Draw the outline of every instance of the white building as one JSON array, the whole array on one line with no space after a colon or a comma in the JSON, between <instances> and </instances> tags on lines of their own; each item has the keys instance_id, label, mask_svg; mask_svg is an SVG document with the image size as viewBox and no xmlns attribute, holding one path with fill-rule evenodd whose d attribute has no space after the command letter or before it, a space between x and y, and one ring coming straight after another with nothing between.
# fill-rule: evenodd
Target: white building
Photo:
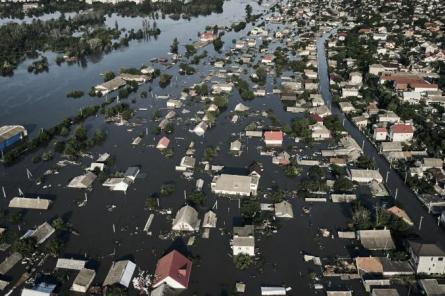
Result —
<instances>
[{"instance_id":1,"label":"white building","mask_svg":"<svg viewBox=\"0 0 445 296\"><path fill-rule=\"evenodd\" d=\"M213 178L211 185L212 192L216 194L238 196L255 196L257 193L259 181L260 178L257 176L246 176L240 175L222 174Z\"/></svg>"},{"instance_id":2,"label":"white building","mask_svg":"<svg viewBox=\"0 0 445 296\"><path fill-rule=\"evenodd\" d=\"M349 102L339 102L340 110L341 108L342 112L346 113L350 113L355 111L355 107Z\"/></svg>"},{"instance_id":3,"label":"white building","mask_svg":"<svg viewBox=\"0 0 445 296\"><path fill-rule=\"evenodd\" d=\"M379 182L383 182L383 178L379 171L375 170L355 169L351 169L350 168L349 173L351 180L360 183L368 183L374 180L378 181Z\"/></svg>"},{"instance_id":4,"label":"white building","mask_svg":"<svg viewBox=\"0 0 445 296\"><path fill-rule=\"evenodd\" d=\"M123 260L121 261L113 262L113 263L103 283L103 286L111 286L115 284L119 284L123 286L128 288L130 284L132 277L136 267L136 264L129 260Z\"/></svg>"},{"instance_id":5,"label":"white building","mask_svg":"<svg viewBox=\"0 0 445 296\"><path fill-rule=\"evenodd\" d=\"M374 129L373 137L375 141L385 141L388 135L386 128L378 127Z\"/></svg>"},{"instance_id":6,"label":"white building","mask_svg":"<svg viewBox=\"0 0 445 296\"><path fill-rule=\"evenodd\" d=\"M350 84L353 85L358 85L362 84L362 74L359 72L351 72L350 75Z\"/></svg>"},{"instance_id":7,"label":"white building","mask_svg":"<svg viewBox=\"0 0 445 296\"><path fill-rule=\"evenodd\" d=\"M331 133L329 129L327 129L324 125L320 123L316 123L316 124L310 126L310 127L312 134L312 138L316 140L321 140L328 139L331 137Z\"/></svg>"},{"instance_id":8,"label":"white building","mask_svg":"<svg viewBox=\"0 0 445 296\"><path fill-rule=\"evenodd\" d=\"M195 209L190 206L186 205L187 206L182 207L177 213L172 225L172 230L177 231L189 231L191 232L199 230L200 221L198 218L198 213Z\"/></svg>"},{"instance_id":9,"label":"white building","mask_svg":"<svg viewBox=\"0 0 445 296\"><path fill-rule=\"evenodd\" d=\"M79 271L71 287L71 291L82 293L86 293L88 290L95 277L96 273L94 270L84 268Z\"/></svg>"},{"instance_id":10,"label":"white building","mask_svg":"<svg viewBox=\"0 0 445 296\"><path fill-rule=\"evenodd\" d=\"M410 241L409 244L409 251L411 255L411 263L416 271L417 274L437 275L441 275L445 274L445 253L442 248L435 244Z\"/></svg>"},{"instance_id":11,"label":"white building","mask_svg":"<svg viewBox=\"0 0 445 296\"><path fill-rule=\"evenodd\" d=\"M407 142L412 140L413 138L414 133L414 129L412 125L406 124L394 124L390 129L390 134L389 136L392 142Z\"/></svg>"},{"instance_id":12,"label":"white building","mask_svg":"<svg viewBox=\"0 0 445 296\"><path fill-rule=\"evenodd\" d=\"M359 89L355 87L343 87L342 90L342 98L353 97L358 97L359 95Z\"/></svg>"},{"instance_id":13,"label":"white building","mask_svg":"<svg viewBox=\"0 0 445 296\"><path fill-rule=\"evenodd\" d=\"M235 256L242 254L245 254L251 256L255 256L255 241L254 237L234 237L232 242L233 254Z\"/></svg>"},{"instance_id":14,"label":"white building","mask_svg":"<svg viewBox=\"0 0 445 296\"><path fill-rule=\"evenodd\" d=\"M294 216L292 205L292 204L286 201L282 201L282 202L274 204L275 214L276 217L279 218L293 218Z\"/></svg>"},{"instance_id":15,"label":"white building","mask_svg":"<svg viewBox=\"0 0 445 296\"><path fill-rule=\"evenodd\" d=\"M197 124L193 130L193 134L194 133L198 136L203 136L208 128L207 122L201 121L198 125Z\"/></svg>"}]
</instances>

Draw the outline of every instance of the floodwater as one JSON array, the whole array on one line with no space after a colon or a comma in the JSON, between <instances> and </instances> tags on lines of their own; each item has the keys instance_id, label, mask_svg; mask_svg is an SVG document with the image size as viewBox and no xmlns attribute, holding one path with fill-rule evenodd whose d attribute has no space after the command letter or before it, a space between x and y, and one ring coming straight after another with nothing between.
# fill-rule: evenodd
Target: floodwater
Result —
<instances>
[{"instance_id":1,"label":"floodwater","mask_svg":"<svg viewBox=\"0 0 445 296\"><path fill-rule=\"evenodd\" d=\"M348 206L330 203L310 205L297 198L291 199L294 209L295 219L280 221L280 231L269 236L256 236L257 265L245 271L236 270L232 261L229 232L239 219L238 201L215 196L210 193L211 174L198 170L191 181L186 180L175 169L191 141L195 142L197 160L201 160L206 147L211 145L220 147L219 155L210 163L230 167L247 167L254 159L264 164L264 172L259 187L264 191L273 186L286 190L297 190L301 177L293 178L284 177L282 169L272 164L270 157L260 155L258 147L263 146L262 140L242 138L244 147L241 157L234 157L228 151L231 139L235 139L250 121L259 121L270 124L259 112L270 108L281 122L287 123L294 115L284 112L282 104L276 95L271 95L273 78L268 77L267 96L243 103L251 108L247 116L241 116L237 124L232 124L228 117L236 104L242 101L235 90L230 97L228 108L219 115L216 125L201 138L188 133L193 124L189 119L203 104L185 106L193 112L187 115L178 115L170 145L174 151L174 158L166 159L153 147L161 136L146 135L140 145L135 147L130 144L134 138L155 125L150 119L153 111L165 107L165 101L152 98L139 99L139 92L149 89L150 83L139 88L138 94L132 94L126 101L138 98L131 106L135 109L147 107L148 111L138 111L132 121L139 124L131 128L106 124L101 117L87 119L85 125L88 130L105 129L108 136L104 144L91 150L91 155L108 152L117 159L110 171L125 171L128 166L141 165L142 174L125 194L110 191L96 182L92 191L69 189L65 187L73 177L82 174L92 159L82 157L80 165L58 169L58 173L47 177L44 186L36 184L35 179L49 169L54 168L59 156L48 162L33 164L29 154L17 165L0 169L0 185L5 187L7 199L0 199L1 208L6 208L9 199L16 195L19 187L26 195L45 197L54 200L53 208L46 212L26 211L22 231L57 217L64 217L80 235L70 235L62 256L91 259L92 266L97 270L96 284L102 283L113 260L132 259L140 269L153 273L157 261L168 249L177 248L192 257L194 263L189 288L182 295L231 295L237 280L247 283L247 295L259 295L260 285L292 287L291 295L325 295L325 291L313 289L316 282L331 290L350 288L357 295L365 295L360 281L341 281L337 278L322 278L320 268L302 260L305 253L329 259L355 256L357 250L351 247L352 241L320 237L319 228L327 228L333 235L337 229L346 229L351 211ZM32 125L36 127L49 127L87 104L97 104L102 100L85 98L74 100L65 97L66 92L72 89L87 90L101 81L100 73L109 70L117 71L121 67L137 67L155 57L165 57L172 40L176 36L184 44L196 39L197 33L210 24L227 25L243 17L246 3L258 8L254 3L229 1L225 3L223 14L175 22L167 19L157 21L162 32L157 40L132 43L129 48L106 55L95 61L90 60L87 67L71 66L51 66L49 72L35 76L27 74L25 65L20 66L13 78L1 78L0 123ZM217 202L218 228L210 230L210 239L202 239L198 233L194 246L186 247L187 236L160 240L159 235L168 233L171 228L171 219L184 202L184 192L193 192L197 178L205 179L204 191L207 197L205 205L199 208L200 217ZM166 216L155 213L151 237L142 231L150 212L143 207L145 198L159 191L160 185L173 181L177 185L174 195L160 198L160 208L172 208L173 216ZM165 89L160 89L153 83L153 92L178 97L183 87L202 80L200 74L189 77L181 76ZM324 144L315 144L312 149L300 143L285 142L284 146L293 145L295 149L303 149L301 155L310 155ZM231 45L231 40L242 36L249 30L249 26L239 33L229 32L224 36L225 46ZM126 26L141 24L141 19L124 19L114 16L109 21L113 26L116 18L120 24L127 22ZM89 198L86 206L79 208L76 204L84 199L86 193ZM16 266L10 274L17 275L23 271L23 266ZM209 67L207 58L199 72L205 74ZM302 206L311 207L311 215L303 214ZM70 279L64 283L67 288L76 275L70 272ZM207 47L210 56L218 56L211 47ZM178 66L173 66L167 72L176 74ZM26 168L34 177L27 181ZM136 295L136 291L130 289L129 294ZM269 202L262 198L260 202Z\"/></svg>"},{"instance_id":2,"label":"floodwater","mask_svg":"<svg viewBox=\"0 0 445 296\"><path fill-rule=\"evenodd\" d=\"M77 100L65 97L67 92L77 89L82 90L87 94L91 87L103 81L100 73L108 71L119 71L120 68L139 67L144 64L148 64L153 57L166 57L173 40L176 36L182 45L197 39L198 32L202 32L207 25L229 25L244 18L244 8L248 1L227 1L224 5L222 14L214 13L208 16L202 16L188 20L181 20L175 21L168 18L155 20L161 32L157 40L139 41L130 42L130 46L113 52L109 54L88 58L87 66L63 64L59 66L55 63L56 53L44 53L48 56L49 66L49 72L31 76L27 71L27 66L33 61L29 60L23 63L15 70L13 77L0 77L0 125L9 124L19 124L31 127L44 128L52 126L66 117L77 113L80 108L88 104L99 104L100 101L86 97ZM120 28L138 29L142 27L143 18L120 17L113 15L106 20L107 26L114 26L116 21ZM231 41L230 34L226 34L226 42ZM39 110L52 116L42 116L42 112L35 112ZM254 9L258 8L253 1L251 4ZM151 25L154 20L150 20Z\"/></svg>"}]
</instances>

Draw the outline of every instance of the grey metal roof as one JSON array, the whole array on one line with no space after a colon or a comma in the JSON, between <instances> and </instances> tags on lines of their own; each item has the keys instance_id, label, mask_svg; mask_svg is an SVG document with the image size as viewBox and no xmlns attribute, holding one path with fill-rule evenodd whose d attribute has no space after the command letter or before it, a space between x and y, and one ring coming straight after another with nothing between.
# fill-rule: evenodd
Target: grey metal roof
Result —
<instances>
[{"instance_id":1,"label":"grey metal roof","mask_svg":"<svg viewBox=\"0 0 445 296\"><path fill-rule=\"evenodd\" d=\"M390 230L362 230L357 232L362 245L367 249L372 250L387 250L394 249L395 245L391 235Z\"/></svg>"},{"instance_id":2,"label":"grey metal roof","mask_svg":"<svg viewBox=\"0 0 445 296\"><path fill-rule=\"evenodd\" d=\"M445 285L441 284L438 283L437 279L422 279L418 281L420 285L423 289L427 296L445 296Z\"/></svg>"},{"instance_id":3,"label":"grey metal roof","mask_svg":"<svg viewBox=\"0 0 445 296\"><path fill-rule=\"evenodd\" d=\"M424 243L413 241L409 241L409 244L414 253L418 256L445 256L445 253L443 249L436 244L430 243Z\"/></svg>"},{"instance_id":4,"label":"grey metal roof","mask_svg":"<svg viewBox=\"0 0 445 296\"><path fill-rule=\"evenodd\" d=\"M0 274L3 275L5 274L11 269L23 258L21 254L17 252L15 252L5 259L0 265Z\"/></svg>"}]
</instances>

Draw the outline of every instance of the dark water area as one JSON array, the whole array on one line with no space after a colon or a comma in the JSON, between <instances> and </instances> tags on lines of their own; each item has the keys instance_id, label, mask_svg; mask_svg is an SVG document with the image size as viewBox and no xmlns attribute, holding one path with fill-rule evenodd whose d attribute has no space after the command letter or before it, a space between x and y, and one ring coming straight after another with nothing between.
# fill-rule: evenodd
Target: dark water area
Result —
<instances>
[{"instance_id":1,"label":"dark water area","mask_svg":"<svg viewBox=\"0 0 445 296\"><path fill-rule=\"evenodd\" d=\"M36 75L28 73L27 67L32 61L26 61L19 66L12 77L0 77L0 125L8 124L35 125L39 128L49 128L66 117L77 113L81 107L88 105L99 104L101 100L91 99L86 95L83 99L75 99L67 98L66 94L72 90L82 90L87 94L91 87L102 82L101 73L108 71L118 72L120 68L139 67L144 64L148 64L152 58L161 57L166 57L173 39L177 37L181 45L187 44L197 39L198 33L204 31L207 25L213 25L230 26L233 22L243 20L245 13L244 9L246 4L250 3L255 11L265 9L258 7L255 2L243 1L227 1L224 5L222 14L214 13L208 16L202 16L186 20L181 19L177 21L168 18L155 20L161 32L158 38L145 41L131 41L129 47L114 51L109 54L94 57L90 57L87 61L87 66L63 64L59 67L55 62L56 54L48 52L49 72ZM132 18L114 15L107 17L106 25L114 27L116 20L120 28L137 29L142 27L143 18L139 17ZM233 35L226 33L225 41L230 43Z\"/></svg>"},{"instance_id":2,"label":"dark water area","mask_svg":"<svg viewBox=\"0 0 445 296\"><path fill-rule=\"evenodd\" d=\"M219 115L215 127L208 130L202 138L188 132L196 123L192 120L196 112L204 107L202 102L184 106L191 113L178 115L174 122L176 131L170 138L174 156L168 160L154 147L161 136L146 135L139 146L130 145L134 138L158 124L151 120L152 113L159 108L165 115L165 101L150 96L146 99L139 98L139 94L151 86L154 94L179 98L182 89L203 80L210 68L208 57L199 68L199 74L191 76L177 76L178 65L160 69L174 75L171 84L163 90L155 83L140 86L138 93L125 100L137 111L131 122L134 126L118 126L105 123L101 115L86 120L86 130L104 129L107 134L107 142L89 151L93 158L83 157L78 165L56 168L59 155L50 161L33 164L31 155L25 156L19 164L0 169L0 185L5 187L7 199L0 198L0 208L6 209L10 198L17 195L19 187L26 195L52 199L54 203L48 211L26 211L21 227L22 231L61 216L71 224L79 235L71 234L61 257L77 257L90 259L97 272L94 284L101 285L113 261L123 259L132 259L140 269L153 273L158 259L168 250L176 248L193 258L193 267L189 288L180 295L231 295L237 280L247 284L247 295L260 295L260 286L283 286L292 288L288 295L325 295L327 289L352 289L355 295L366 295L360 280L342 281L338 278L323 278L321 268L303 260L303 254L310 254L330 261L336 258L349 258L358 255L360 250L353 241L321 236L319 228L327 228L333 235L337 230L347 228L351 215L349 206L330 203L309 204L298 198L291 198L295 219L280 220L278 232L269 235L256 235L256 266L244 271L235 270L230 245L232 225L240 218L239 200L214 196L210 191L211 174L197 169L191 181L175 170L192 140L195 144L195 159L202 160L205 147L218 146L220 151L210 164L245 168L254 161L262 162L264 169L259 188L264 191L276 186L283 190L296 191L308 168L304 167L302 175L295 178L286 178L281 167L272 164L271 157L259 155L264 143L259 139L242 138L243 152L239 158L229 153L230 140L238 137L248 123L258 120L268 126L271 121L260 114L269 108L280 122L287 123L296 115L285 112L278 96L272 94L273 79L269 77L266 87L268 95L248 102L242 101L236 89L230 96L228 108ZM167 52L174 37L178 37L181 44L190 43L206 25L228 25L244 17L244 6L248 3L258 10L256 3L228 1L224 4L224 14L177 21L168 19L156 21L162 32L157 40L131 43L129 48L106 55L84 68L76 66L51 66L49 72L35 76L27 73L25 65L20 66L13 78L0 78L0 124L22 124L38 128L51 126L88 104L99 104L103 99L93 98L69 99L64 96L70 89L81 89L85 91L102 80L100 73L109 70L117 71L122 67L137 67L155 57L167 57ZM204 189L207 199L205 205L198 207L200 217L217 202L217 229L211 229L209 239L201 238L201 232L193 234L197 237L193 246L186 246L190 234L162 239L158 236L170 233L172 219L179 208L185 205L184 194L192 192L199 177L205 181ZM68 181L81 174L98 155L107 152L117 159L110 171L125 171L129 166L140 165L142 174L125 194L110 191L96 181L92 189L86 191L67 188ZM172 215L163 215L157 212L151 226L152 236L142 231L151 211L144 208L145 198L157 193L163 183L174 182L177 188L173 195L160 198L160 208L172 210ZM326 143L317 143L310 147L286 139L285 148L289 145L302 156L309 156L325 147ZM251 108L236 124L230 123L229 114L240 101ZM113 15L108 24L112 26L117 18L120 26L139 26L142 19L124 19ZM248 25L246 29L238 33L231 32L224 34L225 47L232 46L231 40L245 35L252 26ZM56 169L58 174L48 175L42 185L36 185L36 178L49 169ZM24 267L19 264L12 270L11 275L21 275ZM320 75L322 95L327 90L326 79ZM208 46L209 57L221 56ZM76 274L74 271L64 286L69 287ZM77 206L85 197L86 193L89 199L84 207ZM43 272L52 272L53 266L38 268ZM313 289L316 283L324 285L325 291ZM311 208L310 214L303 214L302 206ZM26 168L34 177L27 180ZM271 202L268 198L261 197L260 202ZM129 295L138 295L137 291L130 289ZM20 293L18 288L13 295Z\"/></svg>"}]
</instances>

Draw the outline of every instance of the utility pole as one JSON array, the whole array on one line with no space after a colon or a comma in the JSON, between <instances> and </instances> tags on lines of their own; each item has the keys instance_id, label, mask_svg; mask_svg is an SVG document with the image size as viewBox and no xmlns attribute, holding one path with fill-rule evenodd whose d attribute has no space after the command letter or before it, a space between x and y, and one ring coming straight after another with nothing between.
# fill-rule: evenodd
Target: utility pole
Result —
<instances>
[{"instance_id":1,"label":"utility pole","mask_svg":"<svg viewBox=\"0 0 445 296\"><path fill-rule=\"evenodd\" d=\"M32 175L30 171L28 170L30 169L26 169L27 177L29 180L32 178Z\"/></svg>"},{"instance_id":2,"label":"utility pole","mask_svg":"<svg viewBox=\"0 0 445 296\"><path fill-rule=\"evenodd\" d=\"M408 182L407 181L408 172L405 173L405 178L404 183Z\"/></svg>"},{"instance_id":3,"label":"utility pole","mask_svg":"<svg viewBox=\"0 0 445 296\"><path fill-rule=\"evenodd\" d=\"M397 200L398 192L398 188L397 186L395 193L395 200Z\"/></svg>"},{"instance_id":4,"label":"utility pole","mask_svg":"<svg viewBox=\"0 0 445 296\"><path fill-rule=\"evenodd\" d=\"M390 171L388 170L386 173L385 183L388 183L388 179Z\"/></svg>"},{"instance_id":5,"label":"utility pole","mask_svg":"<svg viewBox=\"0 0 445 296\"><path fill-rule=\"evenodd\" d=\"M361 149L362 147L362 152L364 149L365 140L363 140L362 145Z\"/></svg>"},{"instance_id":6,"label":"utility pole","mask_svg":"<svg viewBox=\"0 0 445 296\"><path fill-rule=\"evenodd\" d=\"M423 219L425 217L421 216L420 218L419 227L419 231L421 231L421 230Z\"/></svg>"}]
</instances>

